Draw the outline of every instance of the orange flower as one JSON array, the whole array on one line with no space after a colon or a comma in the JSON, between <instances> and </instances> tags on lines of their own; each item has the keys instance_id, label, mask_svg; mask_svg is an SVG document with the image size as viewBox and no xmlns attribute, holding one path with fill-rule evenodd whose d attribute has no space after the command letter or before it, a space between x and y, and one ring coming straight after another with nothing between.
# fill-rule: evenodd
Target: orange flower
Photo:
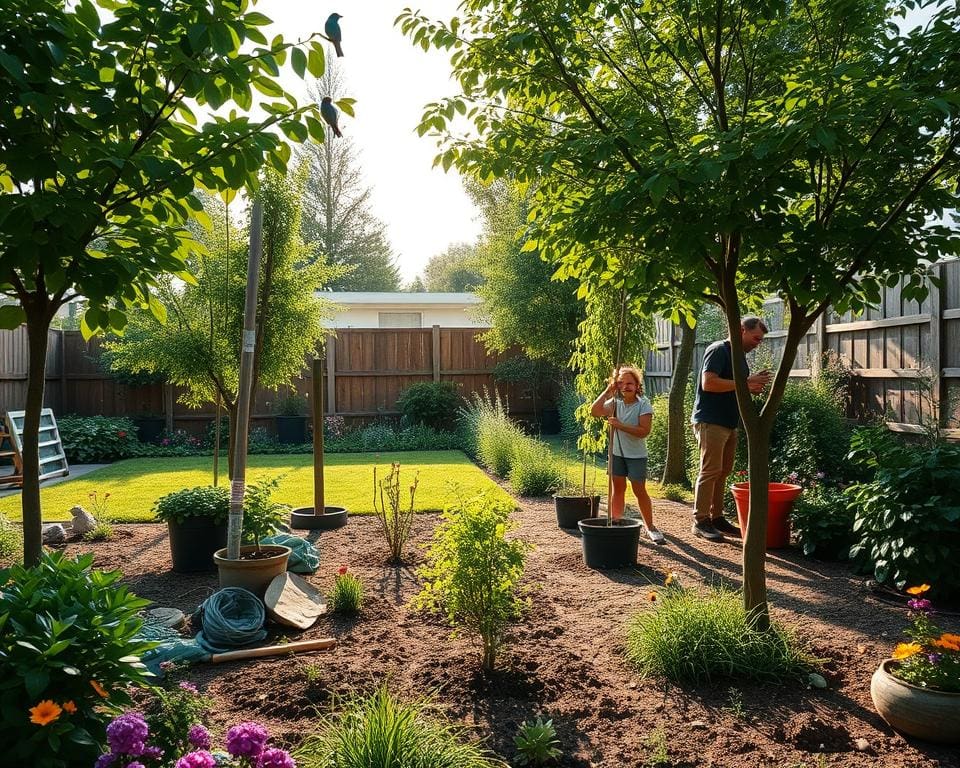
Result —
<instances>
[{"instance_id":1,"label":"orange flower","mask_svg":"<svg viewBox=\"0 0 960 768\"><path fill-rule=\"evenodd\" d=\"M95 680L90 679L90 684L99 696L104 699L109 698L109 694L105 688L101 684Z\"/></svg>"},{"instance_id":2,"label":"orange flower","mask_svg":"<svg viewBox=\"0 0 960 768\"><path fill-rule=\"evenodd\" d=\"M939 639L933 640L931 644L937 647L953 651L960 651L960 635L948 633L943 633Z\"/></svg>"},{"instance_id":3,"label":"orange flower","mask_svg":"<svg viewBox=\"0 0 960 768\"><path fill-rule=\"evenodd\" d=\"M925 584L920 584L922 585L907 588L906 591L908 594L915 595L920 595L929 590L931 585Z\"/></svg>"},{"instance_id":4,"label":"orange flower","mask_svg":"<svg viewBox=\"0 0 960 768\"><path fill-rule=\"evenodd\" d=\"M60 717L62 710L60 706L51 700L42 700L35 706L29 709L31 715L30 721L35 724L44 726L55 721Z\"/></svg>"},{"instance_id":5,"label":"orange flower","mask_svg":"<svg viewBox=\"0 0 960 768\"><path fill-rule=\"evenodd\" d=\"M648 600L651 602L655 602L657 598L657 593L653 591L651 591L648 595Z\"/></svg>"},{"instance_id":6,"label":"orange flower","mask_svg":"<svg viewBox=\"0 0 960 768\"><path fill-rule=\"evenodd\" d=\"M923 649L921 645L912 641L911 643L898 643L892 654L892 658L896 660L904 659L914 655L922 651Z\"/></svg>"},{"instance_id":7,"label":"orange flower","mask_svg":"<svg viewBox=\"0 0 960 768\"><path fill-rule=\"evenodd\" d=\"M77 708L75 704L72 700L67 700L63 705L63 710L70 714L74 714L77 712Z\"/></svg>"},{"instance_id":8,"label":"orange flower","mask_svg":"<svg viewBox=\"0 0 960 768\"><path fill-rule=\"evenodd\" d=\"M346 574L348 570L348 566L344 565L338 569L338 574L340 575L344 575Z\"/></svg>"}]
</instances>

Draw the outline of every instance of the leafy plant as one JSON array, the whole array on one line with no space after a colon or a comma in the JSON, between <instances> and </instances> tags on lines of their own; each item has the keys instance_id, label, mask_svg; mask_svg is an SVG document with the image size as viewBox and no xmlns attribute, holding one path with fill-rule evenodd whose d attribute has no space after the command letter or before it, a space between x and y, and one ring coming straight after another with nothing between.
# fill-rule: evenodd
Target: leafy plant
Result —
<instances>
[{"instance_id":1,"label":"leafy plant","mask_svg":"<svg viewBox=\"0 0 960 768\"><path fill-rule=\"evenodd\" d=\"M288 394L277 398L274 404L274 410L277 415L291 417L307 415L308 402L306 397L296 392L292 392Z\"/></svg>"},{"instance_id":2,"label":"leafy plant","mask_svg":"<svg viewBox=\"0 0 960 768\"><path fill-rule=\"evenodd\" d=\"M7 563L11 563L19 557L22 551L23 542L22 535L20 528L12 523L4 514L0 513L0 562Z\"/></svg>"},{"instance_id":3,"label":"leafy plant","mask_svg":"<svg viewBox=\"0 0 960 768\"><path fill-rule=\"evenodd\" d=\"M911 626L905 631L911 642L897 644L891 657L899 662L890 669L892 676L918 686L946 692L960 693L960 634L943 632L932 620L933 609L930 600L921 596L929 589L929 585L923 584L905 590L913 596L908 602Z\"/></svg>"},{"instance_id":4,"label":"leafy plant","mask_svg":"<svg viewBox=\"0 0 960 768\"><path fill-rule=\"evenodd\" d=\"M374 470L374 491L373 506L389 548L391 564L402 562L403 549L409 538L414 517L414 500L417 487L419 473L415 473L413 481L409 488L409 507L404 509L400 485L400 463L392 463L389 475L378 482L376 466Z\"/></svg>"},{"instance_id":5,"label":"leafy plant","mask_svg":"<svg viewBox=\"0 0 960 768\"><path fill-rule=\"evenodd\" d=\"M97 743L103 741L106 710L129 702L128 685L145 682L146 670L138 661L138 655L153 646L136 638L142 623L136 614L149 603L135 596L119 583L122 573L90 570L94 559L90 554L71 559L59 552L43 555L39 564L29 569L17 564L0 572L0 742L4 745L4 760L14 764L48 768L94 762Z\"/></svg>"},{"instance_id":6,"label":"leafy plant","mask_svg":"<svg viewBox=\"0 0 960 768\"><path fill-rule=\"evenodd\" d=\"M132 419L127 417L85 416L63 416L58 419L57 424L65 454L71 463L103 463L137 456L139 444L135 425Z\"/></svg>"},{"instance_id":7,"label":"leafy plant","mask_svg":"<svg viewBox=\"0 0 960 768\"><path fill-rule=\"evenodd\" d=\"M153 509L156 518L162 521L182 523L188 518L202 516L209 516L217 523L225 521L229 513L229 492L223 487L201 486L192 488L187 488L164 495L157 500Z\"/></svg>"},{"instance_id":8,"label":"leafy plant","mask_svg":"<svg viewBox=\"0 0 960 768\"><path fill-rule=\"evenodd\" d=\"M533 722L524 721L521 725L518 733L514 740L517 751L516 764L522 766L543 766L553 764L562 754L556 732L551 719L544 720L540 716Z\"/></svg>"},{"instance_id":9,"label":"leafy plant","mask_svg":"<svg viewBox=\"0 0 960 768\"><path fill-rule=\"evenodd\" d=\"M454 421L461 398L456 386L453 382L442 381L438 382L418 382L405 389L400 395L397 401L397 407L402 414L401 425L408 426L423 424L438 429L448 428Z\"/></svg>"},{"instance_id":10,"label":"leafy plant","mask_svg":"<svg viewBox=\"0 0 960 768\"><path fill-rule=\"evenodd\" d=\"M853 531L854 517L853 509L841 488L821 477L806 483L803 491L796 500L790 513L791 527L804 554L827 559L846 559L854 539Z\"/></svg>"},{"instance_id":11,"label":"leafy plant","mask_svg":"<svg viewBox=\"0 0 960 768\"><path fill-rule=\"evenodd\" d=\"M660 492L660 496L664 499L677 502L688 502L691 498L691 491L679 484L669 484L661 487Z\"/></svg>"},{"instance_id":12,"label":"leafy plant","mask_svg":"<svg viewBox=\"0 0 960 768\"><path fill-rule=\"evenodd\" d=\"M493 670L498 650L504 641L508 624L520 615L524 603L518 595L526 554L531 547L520 539L507 539L507 534L517 526L510 518L512 505L480 495L467 500L461 500L443 514L427 554L427 564L417 571L425 581L424 589L411 601L415 609L444 613L455 630L463 630L478 636L482 646L482 668Z\"/></svg>"},{"instance_id":13,"label":"leafy plant","mask_svg":"<svg viewBox=\"0 0 960 768\"><path fill-rule=\"evenodd\" d=\"M289 505L273 501L271 496L279 486L281 478L260 479L246 486L244 497L242 538L244 542L254 544L259 551L260 540L275 533L288 517L291 510Z\"/></svg>"},{"instance_id":14,"label":"leafy plant","mask_svg":"<svg viewBox=\"0 0 960 768\"><path fill-rule=\"evenodd\" d=\"M363 584L358 577L348 571L348 566L341 566L338 570L332 589L328 597L328 604L331 610L337 613L348 614L358 614L362 608L364 595Z\"/></svg>"},{"instance_id":15,"label":"leafy plant","mask_svg":"<svg viewBox=\"0 0 960 768\"><path fill-rule=\"evenodd\" d=\"M298 766L306 768L411 768L418 766L437 768L494 768L503 764L486 756L479 746L468 741L466 730L431 713L429 702L424 700L405 702L394 698L384 685L370 694L356 696L346 701L338 713L323 720L321 735L308 738L295 753Z\"/></svg>"},{"instance_id":16,"label":"leafy plant","mask_svg":"<svg viewBox=\"0 0 960 768\"><path fill-rule=\"evenodd\" d=\"M859 569L872 573L878 582L891 584L901 590L908 584L925 583L935 584L938 595L947 596L960 593L960 571L956 567L956 554L960 549L960 446L939 440L923 446L909 445L893 436L882 426L857 430L851 441L850 459L874 475L872 480L852 485L844 491L855 512L853 530L856 541L850 551L850 557Z\"/></svg>"},{"instance_id":17,"label":"leafy plant","mask_svg":"<svg viewBox=\"0 0 960 768\"><path fill-rule=\"evenodd\" d=\"M98 520L95 526L91 529L83 534L82 539L87 542L94 542L111 540L115 534L114 526L109 522L104 520Z\"/></svg>"},{"instance_id":18,"label":"leafy plant","mask_svg":"<svg viewBox=\"0 0 960 768\"><path fill-rule=\"evenodd\" d=\"M153 736L151 740L153 744L162 749L165 756L180 755L202 746L203 740L201 731L196 729L205 725L207 714L213 704L209 698L201 694L193 683L185 681L166 687L155 686L150 689L144 712L149 731Z\"/></svg>"},{"instance_id":19,"label":"leafy plant","mask_svg":"<svg viewBox=\"0 0 960 768\"><path fill-rule=\"evenodd\" d=\"M655 596L655 610L642 612L633 617L628 624L627 658L639 668L642 674L657 674L673 682L694 684L711 683L721 679L750 680L775 683L804 678L816 661L801 648L791 633L774 623L766 632L758 629L750 622L738 592L718 587L703 595L683 588L672 573L664 589Z\"/></svg>"},{"instance_id":20,"label":"leafy plant","mask_svg":"<svg viewBox=\"0 0 960 768\"><path fill-rule=\"evenodd\" d=\"M644 745L650 752L647 758L642 765L646 768L665 768L670 765L670 760L666 732L662 726L658 726L649 733L644 740Z\"/></svg>"},{"instance_id":21,"label":"leafy plant","mask_svg":"<svg viewBox=\"0 0 960 768\"><path fill-rule=\"evenodd\" d=\"M514 441L508 477L510 484L520 496L542 496L556 491L563 482L562 471L558 468L556 458L545 443L526 436L519 436Z\"/></svg>"}]
</instances>

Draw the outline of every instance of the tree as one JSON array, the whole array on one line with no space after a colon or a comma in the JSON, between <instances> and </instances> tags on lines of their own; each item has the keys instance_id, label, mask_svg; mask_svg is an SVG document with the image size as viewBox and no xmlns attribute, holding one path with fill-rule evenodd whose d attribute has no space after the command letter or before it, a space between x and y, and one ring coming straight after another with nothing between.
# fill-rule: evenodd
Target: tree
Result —
<instances>
[{"instance_id":1,"label":"tree","mask_svg":"<svg viewBox=\"0 0 960 768\"><path fill-rule=\"evenodd\" d=\"M286 141L323 140L324 133L316 105L300 106L279 84L280 68L288 58L295 74L323 75L324 48L310 37L296 47L277 36L269 43L260 30L270 19L249 9L246 0L129 0L121 4L111 0L8 0L0 5L0 190L0 291L19 302L0 308L0 326L10 328L26 321L30 348L23 447L24 464L23 505L25 563L37 563L41 553L41 517L38 474L38 431L43 392L48 327L58 308L78 295L88 300L81 327L87 336L99 330L123 330L127 309L142 304L162 320L166 311L154 294L158 276L170 272L189 282L186 264L197 245L182 224L203 210L194 189L236 190L255 180L257 170L265 163L284 169L291 152ZM194 105L213 111L232 105L240 109L198 121ZM254 105L254 89L264 116L254 120L244 113Z\"/></svg>"},{"instance_id":2,"label":"tree","mask_svg":"<svg viewBox=\"0 0 960 768\"><path fill-rule=\"evenodd\" d=\"M879 300L881 285L905 275L905 298L922 298L927 264L960 248L940 213L957 207L959 71L954 58L960 44L960 7L948 0L862 0L794 2L651 0L642 4L503 0L467 0L449 26L408 11L397 20L406 34L452 52L451 62L463 93L427 107L419 129L440 134L440 162L481 178L510 176L538 182L528 246L548 253L563 274L579 277L584 295L607 283L622 286L649 307L666 308L675 320L705 300L722 307L735 358L742 354L739 331L742 301L775 293L790 312L783 354L771 388L757 403L749 396L743 370L736 373L736 393L749 448L750 508L743 558L745 606L759 628L769 624L764 565L770 433L799 342L827 307L858 311ZM898 31L896 18L917 7L930 13L931 21L908 32ZM477 129L473 136L447 130L455 113L465 114Z\"/></svg>"},{"instance_id":3,"label":"tree","mask_svg":"<svg viewBox=\"0 0 960 768\"><path fill-rule=\"evenodd\" d=\"M416 276L408 283L403 287L403 291L408 292L426 292L426 288L420 275Z\"/></svg>"},{"instance_id":4,"label":"tree","mask_svg":"<svg viewBox=\"0 0 960 768\"><path fill-rule=\"evenodd\" d=\"M217 224L212 231L198 236L208 252L189 261L187 265L196 280L187 284L168 278L161 281L157 293L170 313L165 323L146 312L132 313L125 335L107 344L113 368L133 373L155 373L184 388L182 402L193 407L221 401L227 411L231 436L236 434L247 255L246 236L230 238L229 221L222 203L208 198L209 217ZM257 194L263 205L263 240L256 320L252 385L274 388L288 384L302 369L307 355L315 352L324 339L323 322L331 316L331 305L314 292L343 271L316 260L299 236L306 167L302 165L288 178L275 171L267 171ZM228 464L232 478L236 446L231 439Z\"/></svg>"},{"instance_id":5,"label":"tree","mask_svg":"<svg viewBox=\"0 0 960 768\"><path fill-rule=\"evenodd\" d=\"M513 346L521 346L529 359L546 361L559 369L567 366L584 312L582 303L576 299L576 288L572 281L563 282L551 280L555 268L541 257L538 251L523 249L532 188L503 178L486 185L471 180L466 183L468 193L482 212L484 227L477 249L477 264L483 282L475 290L481 301L479 312L491 321L491 329L482 335L487 348L502 352Z\"/></svg>"},{"instance_id":6,"label":"tree","mask_svg":"<svg viewBox=\"0 0 960 768\"><path fill-rule=\"evenodd\" d=\"M483 281L479 266L477 248L476 244L464 243L456 243L450 245L445 251L430 258L425 267L423 277L427 292L467 292L475 290Z\"/></svg>"},{"instance_id":7,"label":"tree","mask_svg":"<svg viewBox=\"0 0 960 768\"><path fill-rule=\"evenodd\" d=\"M309 164L302 227L303 238L309 244L315 244L317 256L329 264L350 267L325 287L334 290L363 291L396 291L400 284L399 273L384 223L373 214L371 207L372 188L365 185L363 172L353 140L348 135L321 145L308 144L301 147L300 154ZM310 98L317 102L327 94L337 101L343 94L338 70L331 65L309 89Z\"/></svg>"}]
</instances>

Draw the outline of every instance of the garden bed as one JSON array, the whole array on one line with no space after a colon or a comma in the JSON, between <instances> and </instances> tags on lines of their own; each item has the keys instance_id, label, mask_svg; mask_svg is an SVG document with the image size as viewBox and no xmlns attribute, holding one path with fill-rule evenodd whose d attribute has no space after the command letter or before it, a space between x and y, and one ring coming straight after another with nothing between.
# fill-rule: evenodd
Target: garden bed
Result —
<instances>
[{"instance_id":1,"label":"garden bed","mask_svg":"<svg viewBox=\"0 0 960 768\"><path fill-rule=\"evenodd\" d=\"M729 683L689 690L639 678L623 658L625 617L651 607L649 596L673 570L687 586L718 581L739 584L740 552L738 543L708 544L690 535L688 505L655 500L655 515L670 544L663 548L641 542L640 567L607 573L591 571L582 564L578 537L556 528L552 501L523 499L518 534L537 546L527 559L531 607L501 655L498 672L486 677L479 672L479 654L465 639L453 639L441 620L410 613L404 604L419 588L414 568L423 558L419 547L411 564L398 569L385 564L386 548L373 517L351 519L346 528L308 534L320 543L321 569L309 579L322 590L329 590L338 567L345 564L365 582L366 600L360 617L325 616L299 638L336 636L337 648L312 655L193 667L181 674L214 699L212 722L215 732L244 719L264 721L282 745L294 746L316 729L317 715L328 711L333 697L389 679L392 690L405 698L430 694L456 719L470 726L499 755L510 760L518 724L542 714L553 718L563 748L563 766L733 766L934 768L960 765L956 751L906 740L890 730L873 710L869 692L870 675L900 637L904 622L903 606L876 598L846 566L804 559L797 551L772 552L768 560L768 585L774 617L796 628L827 663L828 690ZM68 552L93 551L99 568L124 570L126 581L140 596L189 611L216 588L216 575L184 576L171 573L166 529L157 525L120 525L112 542L69 544ZM416 544L426 543L438 517L417 515L413 537ZM956 617L944 617L945 628L958 623ZM655 762L665 748L668 762Z\"/></svg>"}]
</instances>

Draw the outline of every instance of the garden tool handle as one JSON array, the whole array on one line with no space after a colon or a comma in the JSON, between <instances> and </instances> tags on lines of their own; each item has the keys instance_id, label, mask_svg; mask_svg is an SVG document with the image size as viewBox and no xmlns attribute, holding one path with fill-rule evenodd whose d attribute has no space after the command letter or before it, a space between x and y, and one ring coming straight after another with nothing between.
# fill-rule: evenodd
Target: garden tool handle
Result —
<instances>
[{"instance_id":1,"label":"garden tool handle","mask_svg":"<svg viewBox=\"0 0 960 768\"><path fill-rule=\"evenodd\" d=\"M289 643L231 651L212 655L211 661L215 663L277 655L327 649L334 647L337 641L333 638L322 638L318 639L297 641Z\"/></svg>"}]
</instances>

